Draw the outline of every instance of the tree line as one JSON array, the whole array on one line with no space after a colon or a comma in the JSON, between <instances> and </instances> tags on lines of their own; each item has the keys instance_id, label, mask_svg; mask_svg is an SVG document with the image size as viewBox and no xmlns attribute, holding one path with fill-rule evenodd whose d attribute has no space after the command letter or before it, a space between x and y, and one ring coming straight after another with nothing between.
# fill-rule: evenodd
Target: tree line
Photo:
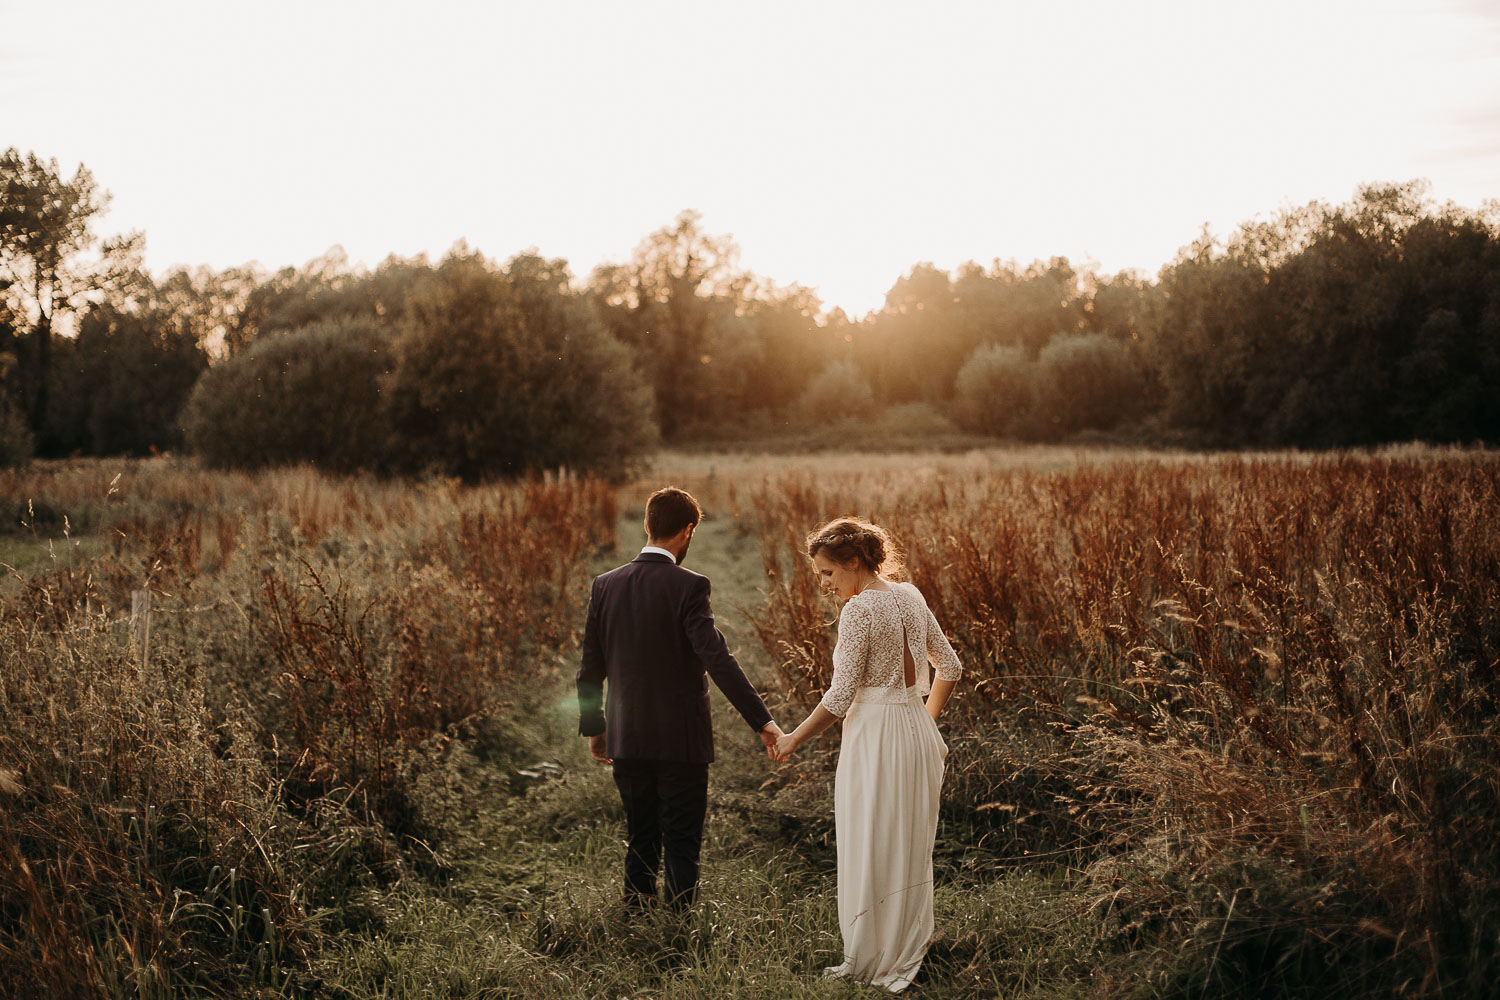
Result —
<instances>
[{"instance_id":1,"label":"tree line","mask_svg":"<svg viewBox=\"0 0 1500 1000\"><path fill-rule=\"evenodd\" d=\"M564 262L525 252L499 263L461 244L437 261L392 256L372 270L352 267L338 250L299 268L180 268L155 278L142 267L140 234L104 238L97 232L109 199L82 165L68 178L51 162L11 149L0 157L0 465L36 456L139 454L187 448L216 466L247 467L306 461L334 470L482 478L556 466L614 468L655 446L835 426L906 406L976 434L1035 442L1097 437L1204 447L1337 447L1396 441L1493 442L1500 436L1500 209L1434 205L1421 182L1365 186L1346 204L1313 203L1242 225L1223 241L1204 233L1155 274L1101 274L1066 260L969 262L952 272L920 263L892 284L882 308L855 320L800 285L780 285L741 269L732 239L707 233L691 211L644 239L626 261L599 266L580 281Z\"/></svg>"}]
</instances>

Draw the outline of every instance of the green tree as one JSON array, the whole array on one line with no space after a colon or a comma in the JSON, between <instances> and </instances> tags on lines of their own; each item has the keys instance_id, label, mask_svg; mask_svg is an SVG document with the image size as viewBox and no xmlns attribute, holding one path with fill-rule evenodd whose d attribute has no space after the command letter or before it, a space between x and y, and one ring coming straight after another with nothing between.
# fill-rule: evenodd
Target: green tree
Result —
<instances>
[{"instance_id":1,"label":"green tree","mask_svg":"<svg viewBox=\"0 0 1500 1000\"><path fill-rule=\"evenodd\" d=\"M848 360L833 361L809 383L799 403L799 415L804 423L829 423L867 417L874 413L876 404L870 385L858 367Z\"/></svg>"},{"instance_id":2,"label":"green tree","mask_svg":"<svg viewBox=\"0 0 1500 1000\"><path fill-rule=\"evenodd\" d=\"M255 331L247 328L246 309L250 296L265 277L252 264L218 271L205 266L173 269L155 283L154 307L172 316L177 324L190 330L203 350L213 357L232 355L245 346Z\"/></svg>"},{"instance_id":3,"label":"green tree","mask_svg":"<svg viewBox=\"0 0 1500 1000\"><path fill-rule=\"evenodd\" d=\"M1086 298L1081 331L1105 333L1124 341L1139 343L1148 314L1150 299L1150 286L1146 278L1134 272L1123 271L1111 276L1084 275Z\"/></svg>"},{"instance_id":4,"label":"green tree","mask_svg":"<svg viewBox=\"0 0 1500 1000\"><path fill-rule=\"evenodd\" d=\"M1269 331L1273 326L1264 289L1269 279L1270 264L1236 245L1226 249L1205 232L1160 272L1156 300L1145 338L1147 356L1162 385L1161 408L1165 423L1206 443L1233 445L1250 439L1246 420L1246 374L1255 363L1249 356L1255 353L1251 331ZM1285 357L1274 359L1277 364L1287 363Z\"/></svg>"},{"instance_id":5,"label":"green tree","mask_svg":"<svg viewBox=\"0 0 1500 1000\"><path fill-rule=\"evenodd\" d=\"M753 289L744 308L750 330L742 339L753 347L753 356L746 360L744 377L751 387L744 400L747 407L784 415L800 397L812 378L837 356L847 356L848 343L843 340L843 330L821 316L821 302L811 290L795 285L783 288L763 284Z\"/></svg>"},{"instance_id":6,"label":"green tree","mask_svg":"<svg viewBox=\"0 0 1500 1000\"><path fill-rule=\"evenodd\" d=\"M1045 436L1066 436L1085 430L1108 430L1141 414L1144 404L1145 378L1135 359L1121 342L1105 334L1092 333L1057 336L1041 352L1036 362L1035 414Z\"/></svg>"},{"instance_id":7,"label":"green tree","mask_svg":"<svg viewBox=\"0 0 1500 1000\"><path fill-rule=\"evenodd\" d=\"M239 353L219 361L198 380L184 409L181 420L190 448L207 463L219 467L251 468L307 462L330 471L382 470L389 465L393 447L384 392L393 364L394 328L367 318L342 318L309 324L298 329L261 337Z\"/></svg>"},{"instance_id":8,"label":"green tree","mask_svg":"<svg viewBox=\"0 0 1500 1000\"><path fill-rule=\"evenodd\" d=\"M754 327L743 320L751 278L737 267L738 249L729 238L704 232L698 212L685 211L670 225L651 234L638 245L627 264L600 266L591 275L588 292L597 314L612 334L635 351L655 393L658 424L666 437L680 440L718 419L734 416L734 406L744 404L743 393L723 392L725 386L745 386L743 361L757 353L758 345L741 343L754 335Z\"/></svg>"},{"instance_id":9,"label":"green tree","mask_svg":"<svg viewBox=\"0 0 1500 1000\"><path fill-rule=\"evenodd\" d=\"M858 358L869 377L876 396L884 403L909 403L938 395L952 338L955 313L954 285L947 272L923 261L897 280L886 294L884 308L865 322L860 332ZM955 371L960 359L952 359L952 367Z\"/></svg>"},{"instance_id":10,"label":"green tree","mask_svg":"<svg viewBox=\"0 0 1500 1000\"><path fill-rule=\"evenodd\" d=\"M603 328L583 298L573 293L565 263L521 254L498 271L477 254L455 252L442 261L432 278L410 300L407 328L397 345L390 397L395 430L402 440L404 467L416 471L431 470L472 480L562 466L617 472L656 444L650 384L636 372L630 352Z\"/></svg>"},{"instance_id":11,"label":"green tree","mask_svg":"<svg viewBox=\"0 0 1500 1000\"><path fill-rule=\"evenodd\" d=\"M5 468L22 464L33 455L34 440L28 422L20 406L13 400L9 385L18 361L16 354L0 346L0 468ZM0 308L0 345L6 345L12 337Z\"/></svg>"},{"instance_id":12,"label":"green tree","mask_svg":"<svg viewBox=\"0 0 1500 1000\"><path fill-rule=\"evenodd\" d=\"M982 344L1014 345L1033 358L1053 335L1077 333L1084 328L1088 318L1090 274L1081 274L1063 257L1020 266L1014 262L994 261L988 270L975 262L964 263L953 276L929 263L918 264L891 287L883 309L859 326L857 355L869 375L878 398L903 403L923 399L945 406L951 400L958 371Z\"/></svg>"},{"instance_id":13,"label":"green tree","mask_svg":"<svg viewBox=\"0 0 1500 1000\"><path fill-rule=\"evenodd\" d=\"M181 440L179 417L182 407L208 362L190 323L159 308L125 309L106 303L92 307L79 318L79 333L67 346L59 392L50 408L49 427L71 427L68 451L79 450L98 455L144 455L177 447ZM59 417L58 410L73 410L71 417Z\"/></svg>"},{"instance_id":14,"label":"green tree","mask_svg":"<svg viewBox=\"0 0 1500 1000\"><path fill-rule=\"evenodd\" d=\"M1023 267L1013 261L994 261L987 274L991 288L981 298L987 320L982 341L1018 345L1033 359L1054 335L1080 332L1084 327L1089 301L1085 288L1091 276L1077 270L1066 257L1054 257L1045 261L1037 260Z\"/></svg>"},{"instance_id":15,"label":"green tree","mask_svg":"<svg viewBox=\"0 0 1500 1000\"><path fill-rule=\"evenodd\" d=\"M1500 281L1500 226L1454 206L1432 206L1421 183L1362 187L1352 202L1334 207L1316 203L1241 227L1223 246L1205 238L1163 270L1144 340L1161 382L1167 422L1213 442L1334 447L1422 437L1440 440L1493 440L1500 428Z\"/></svg>"},{"instance_id":16,"label":"green tree","mask_svg":"<svg viewBox=\"0 0 1500 1000\"><path fill-rule=\"evenodd\" d=\"M952 411L954 420L961 428L976 433L1000 436L1021 436L1029 432L1026 423L1035 399L1036 363L1027 358L1023 349L1013 345L990 344L978 347L957 373Z\"/></svg>"},{"instance_id":17,"label":"green tree","mask_svg":"<svg viewBox=\"0 0 1500 1000\"><path fill-rule=\"evenodd\" d=\"M56 160L44 161L31 152L23 156L13 147L0 155L0 293L6 297L10 312L21 323L23 339L28 340L30 369L24 379L31 426L40 431L48 411L54 338L63 320L107 291L125 292L139 280L140 235L132 234L101 240L93 229L107 207L109 198L82 164L70 180L61 175Z\"/></svg>"},{"instance_id":18,"label":"green tree","mask_svg":"<svg viewBox=\"0 0 1500 1000\"><path fill-rule=\"evenodd\" d=\"M190 317L206 348L214 355L234 355L262 336L296 329L310 324L341 319L364 318L393 323L402 320L410 292L431 276L432 268L423 255L408 259L391 255L372 272L351 267L343 250L337 246L301 267L285 267L267 275L253 263L219 272L204 268L172 271L158 287L158 295L170 297L173 309Z\"/></svg>"}]
</instances>

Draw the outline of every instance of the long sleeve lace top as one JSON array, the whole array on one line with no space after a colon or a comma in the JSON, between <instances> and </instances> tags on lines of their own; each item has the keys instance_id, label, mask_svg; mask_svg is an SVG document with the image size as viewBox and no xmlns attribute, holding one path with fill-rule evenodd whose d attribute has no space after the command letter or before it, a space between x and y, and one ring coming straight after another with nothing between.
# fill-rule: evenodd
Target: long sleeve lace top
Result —
<instances>
[{"instance_id":1,"label":"long sleeve lace top","mask_svg":"<svg viewBox=\"0 0 1500 1000\"><path fill-rule=\"evenodd\" d=\"M896 583L888 590L865 590L846 601L840 614L838 637L833 656L833 678L820 704L834 716L845 717L860 687L894 688L904 685L902 645L904 639L918 668L916 681L923 697L930 691L929 662L940 679L956 680L962 675L959 660L919 590L912 583Z\"/></svg>"}]
</instances>

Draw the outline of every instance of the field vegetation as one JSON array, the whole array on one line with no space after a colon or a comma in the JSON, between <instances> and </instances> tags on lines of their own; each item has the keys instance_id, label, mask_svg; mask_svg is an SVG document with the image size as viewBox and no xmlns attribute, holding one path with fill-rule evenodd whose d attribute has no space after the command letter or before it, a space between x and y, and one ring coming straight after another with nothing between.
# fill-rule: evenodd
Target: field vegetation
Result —
<instances>
[{"instance_id":1,"label":"field vegetation","mask_svg":"<svg viewBox=\"0 0 1500 1000\"><path fill-rule=\"evenodd\" d=\"M566 673L565 651L578 614L583 559L613 538L615 499L611 488L592 480L473 489L442 481L400 487L292 470L251 476L202 472L192 464L161 462L60 464L4 475L10 549L19 556L1 590L0 693L0 994L45 996L241 995L261 986L292 995L314 983L312 963L327 938L373 920L360 894L443 873L439 816L457 761L479 753L510 764L528 739L507 731ZM149 591L153 608L149 637L132 635L128 619L135 590Z\"/></svg>"},{"instance_id":2,"label":"field vegetation","mask_svg":"<svg viewBox=\"0 0 1500 1000\"><path fill-rule=\"evenodd\" d=\"M1497 780L1500 543L1492 527L1500 482L1494 460L1453 453L1437 457L1317 457L1083 464L1061 471L852 470L781 475L739 494L741 513L761 537L770 599L751 618L776 667L779 688L807 708L826 686L833 635L802 547L804 528L840 511L876 516L907 541L910 570L968 665L964 698L954 705L945 814L968 867L1003 870L1047 856L1062 866L1115 942L1182 949L1170 967L1185 988L1258 997L1299 990L1482 992L1494 972Z\"/></svg>"},{"instance_id":3,"label":"field vegetation","mask_svg":"<svg viewBox=\"0 0 1500 1000\"><path fill-rule=\"evenodd\" d=\"M5 521L0 588L0 995L23 997L849 997L863 992L816 975L837 958L831 797L836 737L785 765L771 765L720 699L702 902L688 918L626 922L618 903L623 820L609 773L591 763L576 732L571 680L589 576L634 552L646 490L669 480L695 491L710 510L688 562L712 577L718 621L783 723L794 723L826 684L836 608L814 590L799 540L824 517L859 512L889 526L967 670L943 727L950 748L937 855L937 934L918 992L927 997L1482 996L1496 977L1497 666L1500 662L1500 463L1488 452L1413 448L1362 454L1175 455L1038 448L953 454L781 456L667 452L636 482L534 478L496 486L329 477L306 469L214 473L185 460L43 462L0 475ZM129 625L132 590L151 593L149 642Z\"/></svg>"}]
</instances>

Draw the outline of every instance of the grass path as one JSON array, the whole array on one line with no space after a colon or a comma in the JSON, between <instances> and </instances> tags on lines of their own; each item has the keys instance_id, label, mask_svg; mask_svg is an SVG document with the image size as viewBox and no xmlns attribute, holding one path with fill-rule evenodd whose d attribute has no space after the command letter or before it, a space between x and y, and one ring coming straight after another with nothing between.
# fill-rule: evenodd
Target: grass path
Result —
<instances>
[{"instance_id":1,"label":"grass path","mask_svg":"<svg viewBox=\"0 0 1500 1000\"><path fill-rule=\"evenodd\" d=\"M623 921L619 903L624 836L623 813L608 770L592 762L577 731L570 675L539 716L520 725L538 726L564 776L511 796L511 774L472 760L464 773L465 792L444 819L452 833L443 853L455 871L445 888L414 883L360 902L377 910L380 930L343 939L328 963L327 979L337 994L358 998L475 997L822 997L851 995L843 984L822 983L802 971L833 962L838 945L830 856L819 871L798 854L764 839L776 826L764 784L773 773L757 739L720 696L714 695L718 761L711 769L711 801L704 845L701 902L689 920ZM727 639L754 677L762 669L747 624L734 607L757 601L758 552L726 520L707 523L697 536L688 563L715 579L715 611ZM596 572L634 557L641 516L636 510L621 516L621 546L591 568Z\"/></svg>"},{"instance_id":2,"label":"grass path","mask_svg":"<svg viewBox=\"0 0 1500 1000\"><path fill-rule=\"evenodd\" d=\"M830 789L822 768L770 765L758 740L719 693L713 696L717 762L712 765L699 904L690 916L625 921L619 902L624 844L623 812L608 770L592 762L577 731L570 665L536 717L511 723L537 728L563 775L513 795L514 767L469 761L443 826L453 831L443 849L453 875L441 889L419 880L357 902L376 911L375 930L336 939L324 973L334 995L357 1000L423 998L762 998L779 1000L874 996L866 988L818 978L821 967L837 963L842 948L837 928ZM927 998L1096 995L1087 969L1070 960L1075 935L1057 889L1033 878L978 884L949 881L938 888L938 934L924 979L909 995ZM752 679L763 689L768 663L740 609L758 603L762 576L757 546L726 517L707 520L696 534L686 565L711 577L717 624ZM634 557L641 537L639 508L621 513L618 548L589 568L597 572ZM1030 947L1038 919L1053 921L1065 949ZM1007 933L1019 933L1020 948L1004 947ZM778 715L788 728L801 720Z\"/></svg>"}]
</instances>

